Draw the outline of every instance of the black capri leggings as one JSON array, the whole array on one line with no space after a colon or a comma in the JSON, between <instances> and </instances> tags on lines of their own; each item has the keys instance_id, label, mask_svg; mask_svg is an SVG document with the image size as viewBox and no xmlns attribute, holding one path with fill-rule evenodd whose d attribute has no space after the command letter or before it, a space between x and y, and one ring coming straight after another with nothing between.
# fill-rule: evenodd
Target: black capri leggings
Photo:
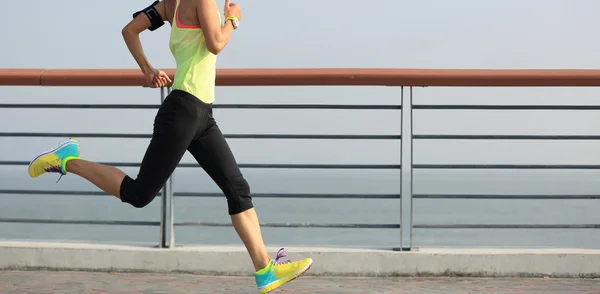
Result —
<instances>
[{"instance_id":1,"label":"black capri leggings","mask_svg":"<svg viewBox=\"0 0 600 294\"><path fill-rule=\"evenodd\" d=\"M240 213L253 207L249 185L243 176L233 155L224 137L213 118L212 105L203 102L191 94L178 90L173 90L167 97L158 111L154 121L154 129L151 141L143 158L137 179L133 179L128 176L124 178L120 188L120 197L123 202L128 203L138 208L148 205L155 197L178 165L186 150L190 152L200 165L216 183L226 196L228 204L228 213L232 215Z\"/></svg>"}]
</instances>

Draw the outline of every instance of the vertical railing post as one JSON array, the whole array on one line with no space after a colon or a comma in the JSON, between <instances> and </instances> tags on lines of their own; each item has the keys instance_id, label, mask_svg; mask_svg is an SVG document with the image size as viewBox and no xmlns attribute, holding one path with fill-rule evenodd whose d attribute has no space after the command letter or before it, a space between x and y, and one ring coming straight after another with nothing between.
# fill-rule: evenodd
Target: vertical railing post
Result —
<instances>
[{"instance_id":1,"label":"vertical railing post","mask_svg":"<svg viewBox=\"0 0 600 294\"><path fill-rule=\"evenodd\" d=\"M401 86L401 110L400 117L401 115L400 126L401 143L400 146L400 175L399 179L400 183L399 216L399 222L400 228L399 232L400 242L399 241L400 247L392 249L395 250L402 250L403 235L402 224L403 224L402 217L402 210L403 192L402 194L403 185L402 181L403 177L402 172L404 168L403 153L404 134L403 127L403 119L404 117L403 112L404 104L403 106L404 100L404 86Z\"/></svg>"},{"instance_id":2,"label":"vertical railing post","mask_svg":"<svg viewBox=\"0 0 600 294\"><path fill-rule=\"evenodd\" d=\"M411 86L409 95L405 95L402 90L402 111L401 126L402 130L401 151L401 194L400 215L401 221L400 225L401 229L401 251L410 251L412 247L412 217L413 207L412 203L413 193L413 127L412 90Z\"/></svg>"},{"instance_id":3,"label":"vertical railing post","mask_svg":"<svg viewBox=\"0 0 600 294\"><path fill-rule=\"evenodd\" d=\"M409 196L410 204L410 208L409 231L409 245L408 249L411 250L413 249L412 243L413 239L413 224L414 212L413 208L414 180L414 140L413 136L414 134L413 97L413 87L410 87L410 100L409 104L410 106L410 147L411 145L410 154L410 168L409 166L410 174L410 192Z\"/></svg>"},{"instance_id":4,"label":"vertical railing post","mask_svg":"<svg viewBox=\"0 0 600 294\"><path fill-rule=\"evenodd\" d=\"M164 185L162 191L161 203L160 222L159 244L159 248L172 248L175 246L174 233L174 209L173 204L174 200L173 189L173 180L172 175ZM161 104L163 103L166 97L165 92L165 88L161 86ZM169 86L167 89L169 94L171 92L171 88ZM167 243L167 239L169 240Z\"/></svg>"},{"instance_id":5,"label":"vertical railing post","mask_svg":"<svg viewBox=\"0 0 600 294\"><path fill-rule=\"evenodd\" d=\"M167 240L166 242L167 236L167 197L168 199L166 184L162 191L161 201L160 216L160 221L159 244L158 248L163 248L167 247ZM165 90L162 86L160 89L161 97L161 101L160 99L161 104L165 101Z\"/></svg>"},{"instance_id":6,"label":"vertical railing post","mask_svg":"<svg viewBox=\"0 0 600 294\"><path fill-rule=\"evenodd\" d=\"M169 177L169 178L166 184L166 188L165 191L168 198L169 214L167 225L168 224L170 236L168 248L175 248L175 241L174 218L174 200L173 183L173 179L174 175ZM168 93L171 94L171 87L168 87Z\"/></svg>"}]
</instances>

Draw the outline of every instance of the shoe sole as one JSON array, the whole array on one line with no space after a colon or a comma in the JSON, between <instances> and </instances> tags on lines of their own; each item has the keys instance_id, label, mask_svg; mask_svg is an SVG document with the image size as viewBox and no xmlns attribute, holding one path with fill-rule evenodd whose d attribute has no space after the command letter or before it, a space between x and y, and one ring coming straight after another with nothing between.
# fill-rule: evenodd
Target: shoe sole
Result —
<instances>
[{"instance_id":1,"label":"shoe sole","mask_svg":"<svg viewBox=\"0 0 600 294\"><path fill-rule=\"evenodd\" d=\"M281 288L284 285L289 283L293 281L301 276L310 269L313 263L313 262L312 258L311 261L309 265L302 270L298 272L295 276L280 286L278 287L263 293L264 294L269 293L276 290Z\"/></svg>"},{"instance_id":2,"label":"shoe sole","mask_svg":"<svg viewBox=\"0 0 600 294\"><path fill-rule=\"evenodd\" d=\"M41 157L52 153L68 145L75 144L79 143L71 138L65 140L58 146L57 147L41 153L34 158L30 163L28 167L28 172L31 168L31 167L35 161Z\"/></svg>"}]
</instances>

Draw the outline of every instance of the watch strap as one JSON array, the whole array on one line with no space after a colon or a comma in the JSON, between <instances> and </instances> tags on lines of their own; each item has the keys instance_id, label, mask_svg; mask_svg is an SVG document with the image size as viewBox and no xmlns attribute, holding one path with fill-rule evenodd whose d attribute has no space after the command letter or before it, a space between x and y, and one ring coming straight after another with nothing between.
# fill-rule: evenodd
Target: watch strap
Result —
<instances>
[{"instance_id":1,"label":"watch strap","mask_svg":"<svg viewBox=\"0 0 600 294\"><path fill-rule=\"evenodd\" d=\"M234 29L237 29L238 25L237 25L239 22L238 18L234 16L230 16L226 18L225 22L232 21L232 22Z\"/></svg>"}]
</instances>

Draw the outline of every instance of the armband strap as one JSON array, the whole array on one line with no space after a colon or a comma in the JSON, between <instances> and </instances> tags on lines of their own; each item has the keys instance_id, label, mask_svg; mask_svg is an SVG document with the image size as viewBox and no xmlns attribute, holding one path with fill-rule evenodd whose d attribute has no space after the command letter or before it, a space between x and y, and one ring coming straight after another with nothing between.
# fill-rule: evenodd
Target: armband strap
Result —
<instances>
[{"instance_id":1,"label":"armband strap","mask_svg":"<svg viewBox=\"0 0 600 294\"><path fill-rule=\"evenodd\" d=\"M134 18L141 13L144 13L149 19L151 23L151 27L148 30L153 31L159 28L164 25L164 21L154 6L159 3L161 2L157 0L157 1L154 2L149 6L133 14L133 18Z\"/></svg>"}]
</instances>

